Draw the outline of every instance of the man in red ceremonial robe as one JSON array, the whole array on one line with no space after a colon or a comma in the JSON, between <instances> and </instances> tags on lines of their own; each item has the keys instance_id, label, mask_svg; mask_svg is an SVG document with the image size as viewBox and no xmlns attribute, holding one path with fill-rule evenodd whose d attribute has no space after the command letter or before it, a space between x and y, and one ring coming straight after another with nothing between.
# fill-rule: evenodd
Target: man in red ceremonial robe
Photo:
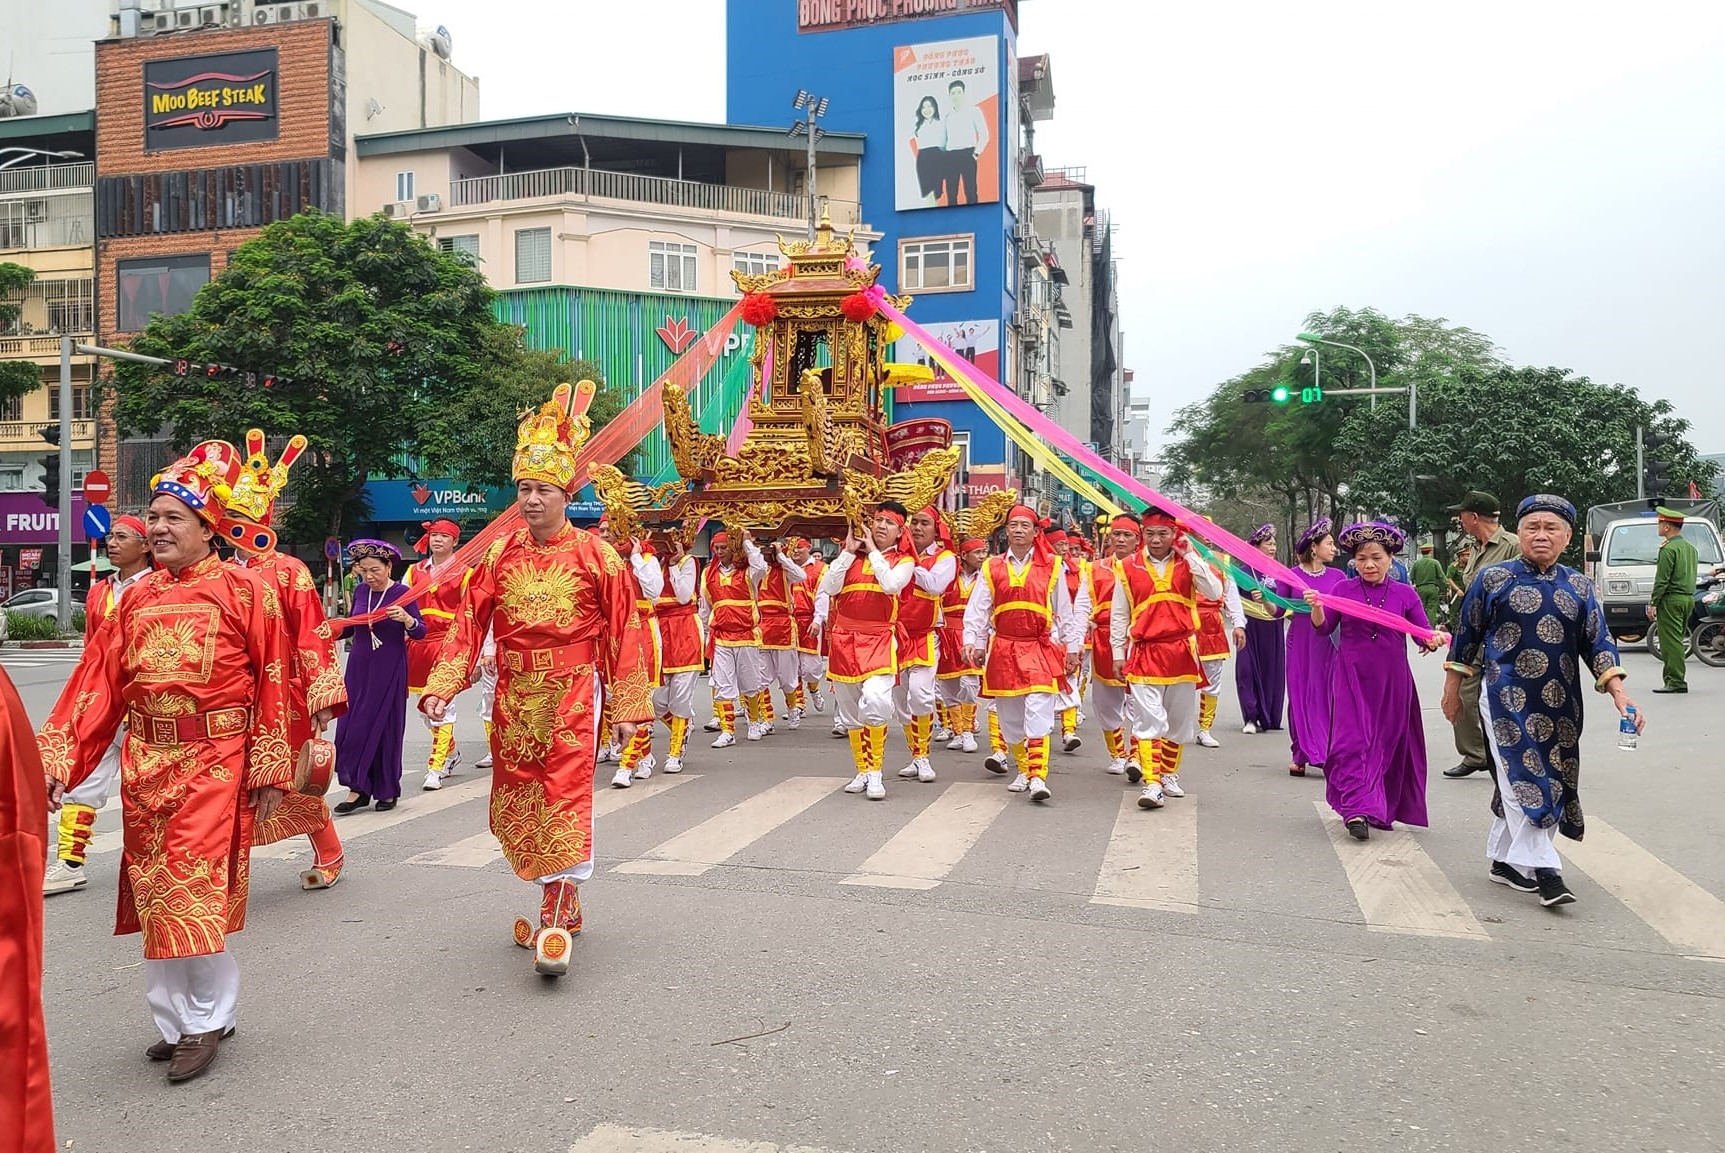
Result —
<instances>
[{"instance_id":1,"label":"man in red ceremonial robe","mask_svg":"<svg viewBox=\"0 0 1725 1153\"><path fill-rule=\"evenodd\" d=\"M1129 766L1129 745L1125 728L1129 698L1123 666L1114 662L1110 626L1116 580L1113 561L1133 558L1142 546L1142 530L1137 519L1128 515L1118 515L1111 522L1109 556L1090 565L1092 617L1092 671L1091 694L1110 758L1105 772L1114 775L1125 775Z\"/></svg>"},{"instance_id":2,"label":"man in red ceremonial robe","mask_svg":"<svg viewBox=\"0 0 1725 1153\"><path fill-rule=\"evenodd\" d=\"M756 598L763 686L762 695L768 710L766 718L771 723L770 700L772 687L776 684L780 690L786 707L788 729L797 730L804 714L798 653L799 639L796 624L796 592L807 580L806 570L777 541L769 541L760 552L767 571L756 586Z\"/></svg>"},{"instance_id":3,"label":"man in red ceremonial robe","mask_svg":"<svg viewBox=\"0 0 1725 1153\"><path fill-rule=\"evenodd\" d=\"M516 943L533 951L535 971L552 977L568 972L573 937L583 928L578 886L592 876L593 787L602 707L601 680L610 688L617 746L625 747L652 713L644 635L626 562L611 546L567 522L568 497L579 487L577 449L586 436L587 418L571 419L571 386L560 383L548 403L522 420L512 469L525 527L496 542L472 572L465 600L427 682L421 706L434 721L444 716L450 699L466 687L488 633L494 638L498 677L491 742L494 761L489 824L514 872L542 890L538 923L518 917L514 929ZM592 384L582 381L582 398L591 401Z\"/></svg>"},{"instance_id":4,"label":"man in red ceremonial robe","mask_svg":"<svg viewBox=\"0 0 1725 1153\"><path fill-rule=\"evenodd\" d=\"M960 566L954 579L942 597L942 626L939 631L939 661L936 674L937 687L947 710L951 738L947 744L948 751L977 752L976 711L982 668L967 659L963 636L963 621L970 597L988 554L987 541L978 539L963 541L959 555Z\"/></svg>"},{"instance_id":5,"label":"man in red ceremonial robe","mask_svg":"<svg viewBox=\"0 0 1725 1153\"><path fill-rule=\"evenodd\" d=\"M1006 554L988 559L967 606L963 628L969 660L983 666L981 692L992 699L1004 740L1013 752L1019 771L1008 791L1029 793L1032 801L1043 802L1052 795L1047 782L1051 735L1056 722L1056 697L1078 672L1090 614L1087 589L1080 587L1076 603L1067 588L1062 563L1039 533L1036 512L1022 504L1008 512ZM987 763L991 771L1005 772L992 758Z\"/></svg>"},{"instance_id":6,"label":"man in red ceremonial robe","mask_svg":"<svg viewBox=\"0 0 1725 1153\"><path fill-rule=\"evenodd\" d=\"M736 701L741 698L747 711L747 740L758 741L768 732L759 698L764 686L756 628L755 587L769 572L765 558L746 533L719 532L712 537L713 556L704 572L699 612L713 645L710 687L721 730L711 747L726 748L736 745Z\"/></svg>"},{"instance_id":7,"label":"man in red ceremonial robe","mask_svg":"<svg viewBox=\"0 0 1725 1153\"><path fill-rule=\"evenodd\" d=\"M273 503L286 486L290 468L308 446L304 436L293 436L273 469L265 456L266 438L260 429L247 431L246 458L217 531L236 548L237 564L260 575L274 587L281 605L290 655L289 696L289 743L295 753L347 709L347 693L334 642L313 577L304 562L276 551L276 534L269 528ZM307 835L313 850L312 867L300 875L303 890L331 888L340 878L344 862L343 849L324 798L289 791L272 817L254 825L252 847L271 844L298 835Z\"/></svg>"},{"instance_id":8,"label":"man in red ceremonial robe","mask_svg":"<svg viewBox=\"0 0 1725 1153\"><path fill-rule=\"evenodd\" d=\"M670 559L660 558L661 590L653 608L661 646L661 678L652 695L653 712L666 721L670 734L664 771L672 775L683 771L685 750L693 713L693 695L696 678L704 667L701 637L697 619L697 569L695 559L687 553L680 537L672 535Z\"/></svg>"},{"instance_id":9,"label":"man in red ceremonial robe","mask_svg":"<svg viewBox=\"0 0 1725 1153\"><path fill-rule=\"evenodd\" d=\"M936 707L940 632L944 624L943 605L945 594L956 578L958 564L937 510L929 505L908 518L915 560L911 583L903 589L897 625L900 651L898 679L894 692L895 707L911 756L911 761L898 776L931 784L937 779L930 758Z\"/></svg>"},{"instance_id":10,"label":"man in red ceremonial robe","mask_svg":"<svg viewBox=\"0 0 1725 1153\"><path fill-rule=\"evenodd\" d=\"M1166 796L1185 796L1178 774L1185 746L1196 737L1197 688L1204 677L1197 653L1197 595L1222 596L1221 582L1178 530L1174 518L1152 507L1143 516L1145 551L1117 563L1110 621L1110 643L1116 667L1123 667L1131 696L1137 763L1128 769L1129 780L1144 783L1138 806L1147 809L1161 808Z\"/></svg>"},{"instance_id":11,"label":"man in red ceremonial robe","mask_svg":"<svg viewBox=\"0 0 1725 1153\"><path fill-rule=\"evenodd\" d=\"M816 626L826 629L829 653L828 677L836 687L837 715L850 740L856 774L843 791L881 801L886 796L882 774L886 729L894 713L893 689L898 670L896 627L903 592L911 583L915 567L914 546L906 529L907 513L902 505L888 500L879 507L865 538L859 528L847 535L844 550L828 567L820 588L826 602L817 604Z\"/></svg>"},{"instance_id":12,"label":"man in red ceremonial robe","mask_svg":"<svg viewBox=\"0 0 1725 1153\"><path fill-rule=\"evenodd\" d=\"M146 1055L168 1062L168 1080L185 1081L206 1072L235 1023L240 975L226 938L244 927L252 825L272 817L295 773L288 737L288 643L276 590L258 574L223 563L212 547L217 525L242 465L239 452L224 441L202 443L154 479L147 531L158 569L131 590L99 629L38 735L52 808L88 775L124 720L128 730L122 757L123 843L116 934L143 933L145 995L162 1038Z\"/></svg>"},{"instance_id":13,"label":"man in red ceremonial robe","mask_svg":"<svg viewBox=\"0 0 1725 1153\"><path fill-rule=\"evenodd\" d=\"M634 589L636 607L641 621L649 688L656 695L662 686L662 639L656 618L655 607L664 590L664 571L650 542L633 539L627 542L630 579ZM639 726L632 740L619 749L619 768L612 781L612 787L629 788L634 780L649 779L655 764L652 752L653 722L650 716L647 721ZM607 530L603 537L609 543L616 544Z\"/></svg>"},{"instance_id":14,"label":"man in red ceremonial robe","mask_svg":"<svg viewBox=\"0 0 1725 1153\"><path fill-rule=\"evenodd\" d=\"M425 533L414 547L427 557L409 567L405 582L414 594L427 589L416 601L425 629L424 638L408 640L408 692L423 695L432 668L460 610L471 571L454 557L461 532L458 524L445 518L421 523ZM422 789L437 790L462 760L456 742L456 713L447 701L440 720L432 720L428 712L421 710L422 718L431 730L433 739Z\"/></svg>"},{"instance_id":15,"label":"man in red ceremonial robe","mask_svg":"<svg viewBox=\"0 0 1725 1153\"><path fill-rule=\"evenodd\" d=\"M1207 565L1223 586L1223 594L1215 599L1201 595L1196 599L1199 618L1198 652L1204 675L1199 691L1199 705L1197 743L1207 748L1217 748L1220 744L1211 733L1223 682L1222 673L1227 660L1245 641L1245 619L1237 585L1225 566L1226 556L1222 565Z\"/></svg>"},{"instance_id":16,"label":"man in red ceremonial robe","mask_svg":"<svg viewBox=\"0 0 1725 1153\"><path fill-rule=\"evenodd\" d=\"M800 684L797 702L805 717L810 706L817 713L824 713L826 701L820 687L825 668L824 637L813 624L816 611L816 597L827 567L824 558L814 551L810 539L798 536L792 543L792 559L803 569L805 579L793 587L793 614L797 627L797 653Z\"/></svg>"},{"instance_id":17,"label":"man in red ceremonial robe","mask_svg":"<svg viewBox=\"0 0 1725 1153\"><path fill-rule=\"evenodd\" d=\"M43 768L28 716L9 677L0 669L0 827L0 1070L0 1147L8 1153L52 1153L55 1147L49 1065L42 1005L44 915L40 878L47 810Z\"/></svg>"},{"instance_id":18,"label":"man in red ceremonial robe","mask_svg":"<svg viewBox=\"0 0 1725 1153\"><path fill-rule=\"evenodd\" d=\"M77 789L65 793L58 817L57 851L44 876L43 891L46 895L76 890L88 884L84 866L98 811L106 803L119 771L123 731L103 754L96 768ZM115 567L114 575L94 584L87 595L85 642L89 646L103 621L111 615L125 593L152 570L145 525L137 516L123 515L115 518L107 539L107 558Z\"/></svg>"}]
</instances>

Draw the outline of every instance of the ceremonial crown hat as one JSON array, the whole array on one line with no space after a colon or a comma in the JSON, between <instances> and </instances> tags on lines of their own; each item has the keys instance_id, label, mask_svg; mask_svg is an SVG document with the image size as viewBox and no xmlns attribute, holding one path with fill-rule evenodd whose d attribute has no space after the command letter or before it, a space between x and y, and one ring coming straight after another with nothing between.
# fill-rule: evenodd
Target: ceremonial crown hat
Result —
<instances>
[{"instance_id":1,"label":"ceremonial crown hat","mask_svg":"<svg viewBox=\"0 0 1725 1153\"><path fill-rule=\"evenodd\" d=\"M209 440L201 443L152 478L151 487L154 494L171 496L179 500L210 525L216 526L221 520L242 468L240 453L232 444L221 440Z\"/></svg>"},{"instance_id":2,"label":"ceremonial crown hat","mask_svg":"<svg viewBox=\"0 0 1725 1153\"><path fill-rule=\"evenodd\" d=\"M272 505L287 485L290 469L307 448L306 438L298 434L291 438L276 464L272 468L266 454L266 439L262 430L253 428L246 433L246 454L218 528L224 538L234 545L254 553L267 553L275 548L278 539L270 526Z\"/></svg>"},{"instance_id":3,"label":"ceremonial crown hat","mask_svg":"<svg viewBox=\"0 0 1725 1153\"><path fill-rule=\"evenodd\" d=\"M530 479L553 485L567 493L575 492L578 473L577 453L591 434L591 425L586 413L598 388L593 381L583 380L573 386L567 383L559 383L548 402L522 419L518 427L518 440L512 464L512 479L517 482Z\"/></svg>"}]
</instances>

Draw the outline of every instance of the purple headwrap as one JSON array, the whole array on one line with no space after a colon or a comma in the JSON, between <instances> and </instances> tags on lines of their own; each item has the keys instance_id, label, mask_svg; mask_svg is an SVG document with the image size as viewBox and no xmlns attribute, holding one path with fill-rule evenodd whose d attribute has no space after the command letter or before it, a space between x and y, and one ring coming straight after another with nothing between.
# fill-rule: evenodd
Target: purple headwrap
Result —
<instances>
[{"instance_id":1,"label":"purple headwrap","mask_svg":"<svg viewBox=\"0 0 1725 1153\"><path fill-rule=\"evenodd\" d=\"M347 547L350 563L365 559L377 559L392 563L402 559L400 551L393 545L385 541L372 538L364 538L350 542Z\"/></svg>"},{"instance_id":2,"label":"purple headwrap","mask_svg":"<svg viewBox=\"0 0 1725 1153\"><path fill-rule=\"evenodd\" d=\"M1275 526L1271 524L1264 524L1254 531L1248 539L1248 543L1255 545L1260 544L1275 537Z\"/></svg>"},{"instance_id":3,"label":"purple headwrap","mask_svg":"<svg viewBox=\"0 0 1725 1153\"><path fill-rule=\"evenodd\" d=\"M1298 539L1296 545L1296 554L1303 554L1318 541L1332 532L1333 526L1332 520L1326 516L1315 521Z\"/></svg>"},{"instance_id":4,"label":"purple headwrap","mask_svg":"<svg viewBox=\"0 0 1725 1153\"><path fill-rule=\"evenodd\" d=\"M1338 536L1338 544L1350 556L1366 543L1379 543L1392 556L1401 552L1406 542L1405 534L1395 526L1382 522L1359 522L1346 528Z\"/></svg>"}]
</instances>

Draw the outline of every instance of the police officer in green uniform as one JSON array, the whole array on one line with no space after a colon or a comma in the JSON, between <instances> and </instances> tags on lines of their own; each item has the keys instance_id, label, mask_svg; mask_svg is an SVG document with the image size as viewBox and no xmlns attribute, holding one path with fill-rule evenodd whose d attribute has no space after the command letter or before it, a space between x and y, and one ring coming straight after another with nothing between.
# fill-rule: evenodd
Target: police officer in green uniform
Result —
<instances>
[{"instance_id":1,"label":"police officer in green uniform","mask_svg":"<svg viewBox=\"0 0 1725 1153\"><path fill-rule=\"evenodd\" d=\"M1665 538L1659 552L1648 614L1658 631L1664 661L1663 686L1652 690L1657 693L1687 693L1685 668L1688 627L1693 608L1698 564L1697 550L1682 534L1685 519L1682 514L1660 506L1657 510L1658 535Z\"/></svg>"}]
</instances>

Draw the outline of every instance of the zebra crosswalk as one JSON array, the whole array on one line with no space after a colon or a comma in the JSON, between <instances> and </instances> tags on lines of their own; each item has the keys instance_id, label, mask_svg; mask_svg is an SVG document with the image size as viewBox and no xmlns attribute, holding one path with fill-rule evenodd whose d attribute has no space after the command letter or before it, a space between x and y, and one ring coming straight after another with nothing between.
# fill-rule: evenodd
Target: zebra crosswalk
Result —
<instances>
[{"instance_id":1,"label":"zebra crosswalk","mask_svg":"<svg viewBox=\"0 0 1725 1153\"><path fill-rule=\"evenodd\" d=\"M833 885L833 891L898 890L909 899L938 899L942 888L1036 891L1075 904L1193 917L1232 907L1239 863L1207 871L1201 838L1239 836L1241 822L1274 821L1248 835L1333 847L1333 854L1301 858L1312 883L1351 901L1359 926L1372 933L1486 944L1517 939L1503 916L1518 896L1484 883L1484 861L1471 855L1429 851L1435 834L1398 829L1355 842L1323 801L1297 801L1252 816L1205 787L1150 814L1136 807L1136 789L1115 793L1069 773L1056 778L1069 826L1032 852L1057 855L1061 884L1039 884L1037 869L998 869L1002 854L1022 838L1027 817L1042 828L1059 810L1037 809L1006 792L996 778L896 788L884 806L841 794L844 774L763 778L751 771L718 766L708 771L653 777L625 790L598 788L594 797L600 874L628 878L676 878L707 884L746 867L801 874L808 885ZM1618 906L1681 957L1725 962L1725 900L1597 816L1589 818L1588 840L1561 846L1570 866L1597 883L1589 902ZM407 841L396 863L419 869L503 869L501 850L485 826L489 779L475 776L430 793L412 793L391 812L362 811L339 819L338 830L347 845L445 813L461 816L417 826L448 841L428 846L424 837L388 839L384 853ZM119 814L104 810L90 848L94 859L120 850ZM305 839L295 838L254 850L254 860L293 860L309 854Z\"/></svg>"},{"instance_id":2,"label":"zebra crosswalk","mask_svg":"<svg viewBox=\"0 0 1725 1153\"><path fill-rule=\"evenodd\" d=\"M0 647L0 665L8 669L42 668L58 665L75 665L81 658L84 651L81 647L67 648L17 649Z\"/></svg>"}]
</instances>

